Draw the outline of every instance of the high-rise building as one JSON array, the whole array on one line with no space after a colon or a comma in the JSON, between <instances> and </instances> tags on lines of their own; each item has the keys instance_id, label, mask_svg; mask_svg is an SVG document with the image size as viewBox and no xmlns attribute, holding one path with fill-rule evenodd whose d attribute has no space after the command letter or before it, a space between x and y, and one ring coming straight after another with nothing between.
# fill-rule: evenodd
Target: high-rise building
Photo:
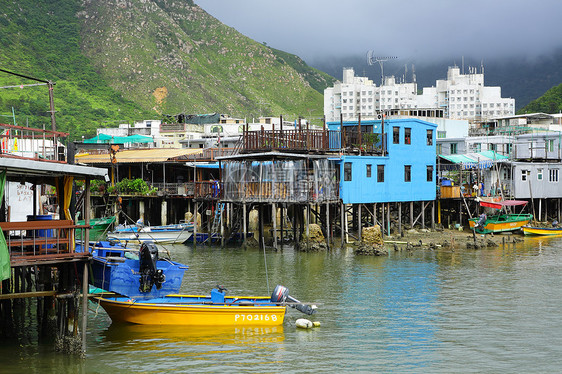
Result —
<instances>
[{"instance_id":1,"label":"high-rise building","mask_svg":"<svg viewBox=\"0 0 562 374\"><path fill-rule=\"evenodd\" d=\"M344 120L355 119L360 115L364 117L374 117L381 111L386 111L394 109L409 109L418 108L443 110L446 118L474 121L485 121L496 117L513 115L515 111L515 99L501 97L501 87L484 87L484 76L483 67L479 74L476 69L471 67L468 74L462 74L459 67L449 67L446 80L437 80L435 86L423 88L423 94L417 95L417 82L403 83L397 83L395 77L385 77L383 86L378 86L370 79L363 77L356 77L352 68L343 68L343 82L338 82L333 86L324 90L324 111L327 121L338 121L341 115Z\"/></svg>"}]
</instances>

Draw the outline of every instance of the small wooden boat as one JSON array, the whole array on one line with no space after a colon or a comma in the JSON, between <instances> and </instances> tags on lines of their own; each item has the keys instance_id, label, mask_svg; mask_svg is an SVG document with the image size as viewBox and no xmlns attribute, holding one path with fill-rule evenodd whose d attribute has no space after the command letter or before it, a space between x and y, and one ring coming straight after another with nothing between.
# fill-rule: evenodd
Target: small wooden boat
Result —
<instances>
[{"instance_id":1,"label":"small wooden boat","mask_svg":"<svg viewBox=\"0 0 562 374\"><path fill-rule=\"evenodd\" d=\"M562 235L562 227L543 227L529 226L527 225L522 227L523 233L526 235L542 235L547 236Z\"/></svg>"},{"instance_id":2,"label":"small wooden boat","mask_svg":"<svg viewBox=\"0 0 562 374\"><path fill-rule=\"evenodd\" d=\"M307 314L313 314L316 310L315 306L305 305L288 295L288 290L282 286L277 286L271 297L249 296L225 296L224 288L216 288L212 290L210 296L194 295L169 295L164 297L151 299L137 299L121 296L103 296L94 298L105 310L113 322L121 322L137 324L160 325L209 326L276 326L282 324L285 316L287 305Z\"/></svg>"},{"instance_id":3,"label":"small wooden boat","mask_svg":"<svg viewBox=\"0 0 562 374\"><path fill-rule=\"evenodd\" d=\"M534 215L521 213L517 214L507 213L505 208L508 207L519 206L523 206L527 204L527 201L511 200L505 200L503 201L480 201L480 206L501 210L503 213L482 217L469 219L469 225L471 229L475 229L476 233L494 233L515 231L521 229L521 227L528 224Z\"/></svg>"},{"instance_id":4,"label":"small wooden boat","mask_svg":"<svg viewBox=\"0 0 562 374\"><path fill-rule=\"evenodd\" d=\"M163 244L184 243L192 237L193 233L193 224L175 224L177 225L153 226L139 226L135 225L123 226L119 226L112 232L107 235L108 239L118 241L125 245L129 243L138 244L146 241L150 241L159 244Z\"/></svg>"}]
</instances>

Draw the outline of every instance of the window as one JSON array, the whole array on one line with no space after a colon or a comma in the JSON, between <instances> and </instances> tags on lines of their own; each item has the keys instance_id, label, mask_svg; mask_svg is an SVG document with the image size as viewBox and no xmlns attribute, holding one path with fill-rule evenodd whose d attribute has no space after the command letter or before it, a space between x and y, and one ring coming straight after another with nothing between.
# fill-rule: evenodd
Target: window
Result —
<instances>
[{"instance_id":1,"label":"window","mask_svg":"<svg viewBox=\"0 0 562 374\"><path fill-rule=\"evenodd\" d=\"M558 182L559 180L559 169L550 169L549 172L549 181L552 182Z\"/></svg>"},{"instance_id":2,"label":"window","mask_svg":"<svg viewBox=\"0 0 562 374\"><path fill-rule=\"evenodd\" d=\"M399 144L399 127L393 127L393 144Z\"/></svg>"},{"instance_id":3,"label":"window","mask_svg":"<svg viewBox=\"0 0 562 374\"><path fill-rule=\"evenodd\" d=\"M530 171L528 170L521 170L521 181L527 181L527 177L530 175Z\"/></svg>"},{"instance_id":4,"label":"window","mask_svg":"<svg viewBox=\"0 0 562 374\"><path fill-rule=\"evenodd\" d=\"M543 177L543 170L544 169L540 168L538 169L537 170L537 180L542 181Z\"/></svg>"},{"instance_id":5,"label":"window","mask_svg":"<svg viewBox=\"0 0 562 374\"><path fill-rule=\"evenodd\" d=\"M372 166L371 164L367 164L366 167L366 176L367 178L371 178L371 166Z\"/></svg>"},{"instance_id":6,"label":"window","mask_svg":"<svg viewBox=\"0 0 562 374\"><path fill-rule=\"evenodd\" d=\"M474 152L481 152L481 143L475 143L474 146Z\"/></svg>"},{"instance_id":7,"label":"window","mask_svg":"<svg viewBox=\"0 0 562 374\"><path fill-rule=\"evenodd\" d=\"M554 140L552 139L550 139L546 142L548 142L548 151L550 152L554 151Z\"/></svg>"},{"instance_id":8,"label":"window","mask_svg":"<svg viewBox=\"0 0 562 374\"><path fill-rule=\"evenodd\" d=\"M351 181L352 179L352 164L349 162L345 162L344 165L344 181Z\"/></svg>"},{"instance_id":9,"label":"window","mask_svg":"<svg viewBox=\"0 0 562 374\"><path fill-rule=\"evenodd\" d=\"M457 143L453 143L451 144L450 145L450 154L457 154Z\"/></svg>"},{"instance_id":10,"label":"window","mask_svg":"<svg viewBox=\"0 0 562 374\"><path fill-rule=\"evenodd\" d=\"M491 143L488 145L488 149L492 151L496 151L496 144Z\"/></svg>"},{"instance_id":11,"label":"window","mask_svg":"<svg viewBox=\"0 0 562 374\"><path fill-rule=\"evenodd\" d=\"M405 134L404 139L404 143L407 144L411 144L411 128L405 128L404 131Z\"/></svg>"},{"instance_id":12,"label":"window","mask_svg":"<svg viewBox=\"0 0 562 374\"><path fill-rule=\"evenodd\" d=\"M437 154L442 154L442 144L437 144Z\"/></svg>"},{"instance_id":13,"label":"window","mask_svg":"<svg viewBox=\"0 0 562 374\"><path fill-rule=\"evenodd\" d=\"M405 165L404 168L404 181L407 182L411 182L411 165Z\"/></svg>"},{"instance_id":14,"label":"window","mask_svg":"<svg viewBox=\"0 0 562 374\"><path fill-rule=\"evenodd\" d=\"M427 180L428 182L432 182L433 180L433 165L427 165Z\"/></svg>"},{"instance_id":15,"label":"window","mask_svg":"<svg viewBox=\"0 0 562 374\"><path fill-rule=\"evenodd\" d=\"M437 131L437 137L440 138L446 138L446 131Z\"/></svg>"},{"instance_id":16,"label":"window","mask_svg":"<svg viewBox=\"0 0 562 374\"><path fill-rule=\"evenodd\" d=\"M432 144L433 146L433 130L427 130L427 145L431 146Z\"/></svg>"},{"instance_id":17,"label":"window","mask_svg":"<svg viewBox=\"0 0 562 374\"><path fill-rule=\"evenodd\" d=\"M384 165L377 165L377 182L384 182Z\"/></svg>"}]
</instances>

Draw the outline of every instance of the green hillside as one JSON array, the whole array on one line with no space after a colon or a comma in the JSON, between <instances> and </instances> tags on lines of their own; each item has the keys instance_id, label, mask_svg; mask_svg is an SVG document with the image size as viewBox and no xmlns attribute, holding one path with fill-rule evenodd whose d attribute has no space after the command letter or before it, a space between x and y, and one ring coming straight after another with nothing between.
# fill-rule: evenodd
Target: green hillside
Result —
<instances>
[{"instance_id":1,"label":"green hillside","mask_svg":"<svg viewBox=\"0 0 562 374\"><path fill-rule=\"evenodd\" d=\"M530 103L518 111L518 114L531 113L541 112L553 114L558 113L562 111L562 84L551 88L543 95Z\"/></svg>"},{"instance_id":2,"label":"green hillside","mask_svg":"<svg viewBox=\"0 0 562 374\"><path fill-rule=\"evenodd\" d=\"M58 130L70 132L73 138L91 135L94 128L143 119L153 119L165 114L217 112L239 117L256 117L260 115L283 115L288 118L313 114L319 117L323 107L323 89L334 82L334 78L308 66L298 57L269 48L246 37L216 20L190 1L132 0L128 1L21 0L4 2L0 16L0 68L26 75L55 82L55 101ZM48 93L46 86L0 89L0 122L12 123L11 114L14 110L18 124L50 128ZM36 82L0 73L0 86L27 84Z\"/></svg>"}]
</instances>

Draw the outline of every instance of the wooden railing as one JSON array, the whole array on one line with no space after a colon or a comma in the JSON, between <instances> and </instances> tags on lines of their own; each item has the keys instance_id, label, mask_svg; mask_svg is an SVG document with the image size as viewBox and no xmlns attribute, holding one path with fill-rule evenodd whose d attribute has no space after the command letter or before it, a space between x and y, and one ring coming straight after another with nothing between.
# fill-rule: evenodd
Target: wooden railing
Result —
<instances>
[{"instance_id":1,"label":"wooden railing","mask_svg":"<svg viewBox=\"0 0 562 374\"><path fill-rule=\"evenodd\" d=\"M324 130L319 130L304 129L300 130L271 130L245 131L243 137L242 152L279 150L292 151L329 151L329 145L328 132Z\"/></svg>"},{"instance_id":2,"label":"wooden railing","mask_svg":"<svg viewBox=\"0 0 562 374\"><path fill-rule=\"evenodd\" d=\"M74 247L75 229L83 230L90 227L83 225L74 225L73 220L43 220L41 221L0 222L0 228L4 233L9 251L12 264L22 260L37 257L46 259L62 255L72 255L74 252Z\"/></svg>"}]
</instances>

